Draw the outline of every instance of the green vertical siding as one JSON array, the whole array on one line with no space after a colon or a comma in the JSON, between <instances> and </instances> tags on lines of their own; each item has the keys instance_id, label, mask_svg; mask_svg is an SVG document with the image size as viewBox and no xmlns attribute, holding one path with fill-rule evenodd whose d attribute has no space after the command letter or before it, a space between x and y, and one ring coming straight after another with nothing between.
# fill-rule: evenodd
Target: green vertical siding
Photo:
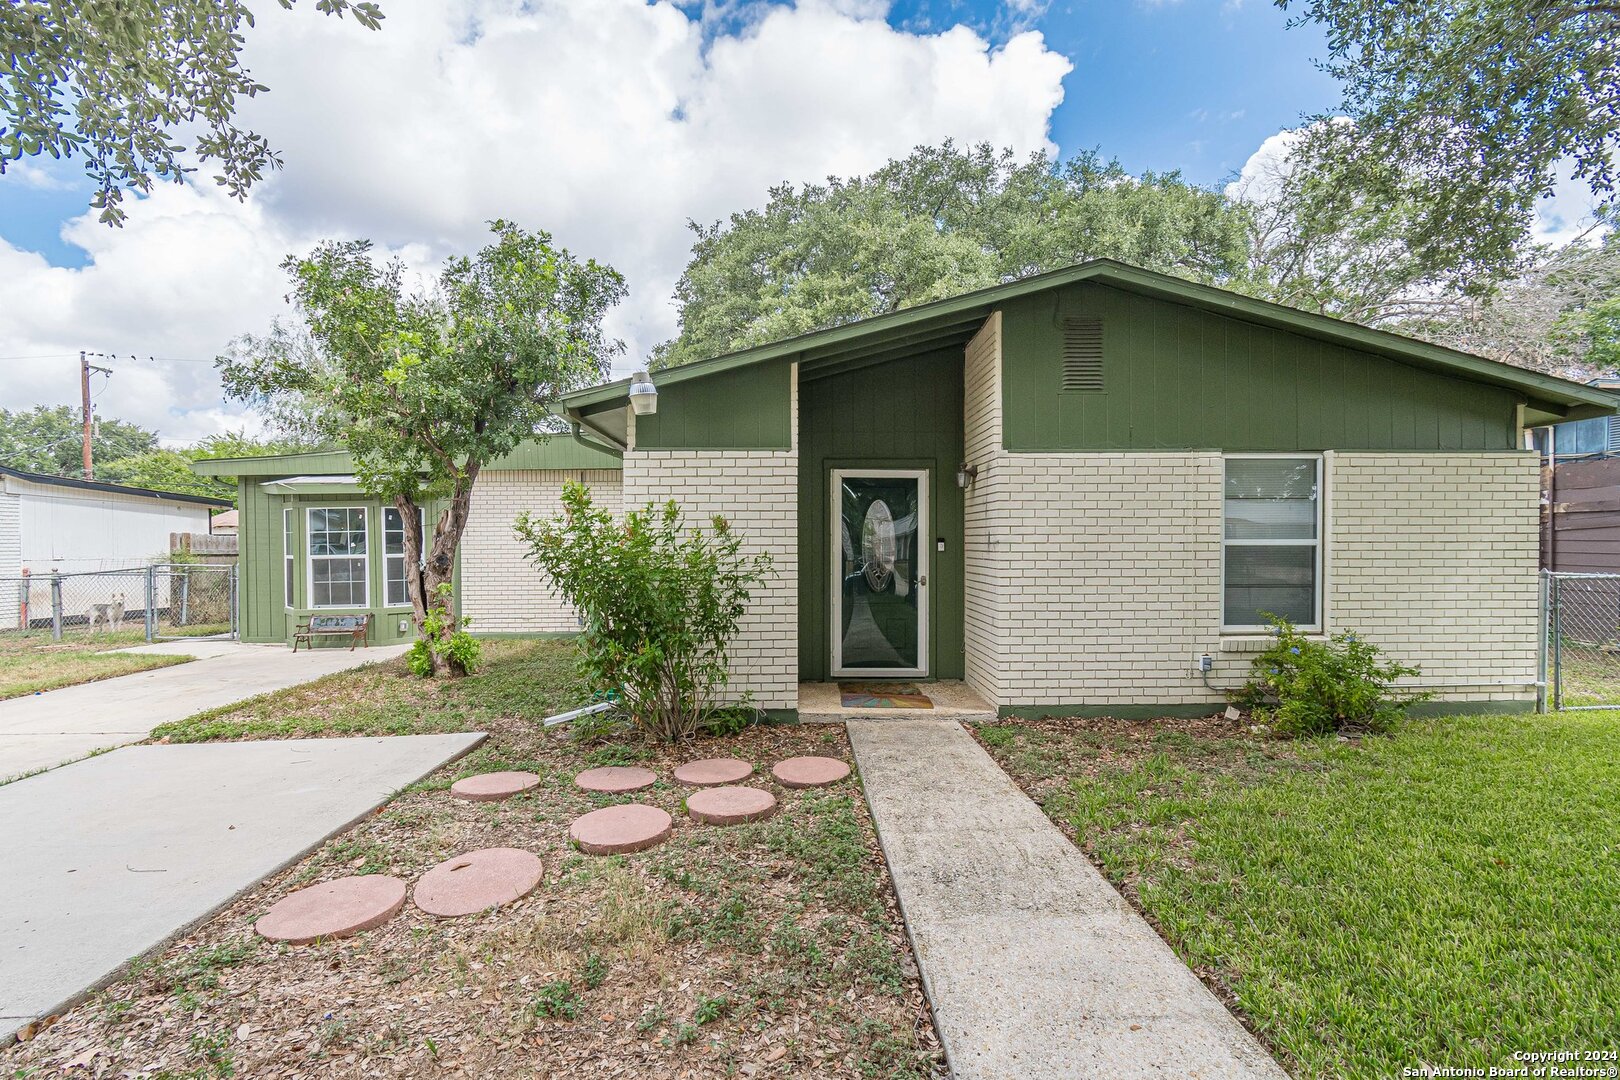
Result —
<instances>
[{"instance_id":1,"label":"green vertical siding","mask_svg":"<svg viewBox=\"0 0 1620 1080\"><path fill-rule=\"evenodd\" d=\"M830 676L830 471L835 468L930 469L930 532L922 539L930 546L929 629L930 675L939 679L963 677L963 498L954 476L963 454L963 358L959 349L885 363L822 379L800 380L799 595L800 679L822 681ZM946 552L934 550L936 538L945 538Z\"/></svg>"},{"instance_id":2,"label":"green vertical siding","mask_svg":"<svg viewBox=\"0 0 1620 1080\"><path fill-rule=\"evenodd\" d=\"M280 512L282 499L262 491L258 478L239 478L238 522L240 635L242 640L253 642L278 642L286 639L280 586L282 549Z\"/></svg>"},{"instance_id":3,"label":"green vertical siding","mask_svg":"<svg viewBox=\"0 0 1620 1080\"><path fill-rule=\"evenodd\" d=\"M1352 450L1494 450L1515 448L1518 436L1514 391L1415 368L1378 355L1092 283L1009 300L1003 311L1005 446L1016 451L1211 448L1239 451ZM1103 392L1061 392L1063 318L1090 315L1103 321Z\"/></svg>"},{"instance_id":4,"label":"green vertical siding","mask_svg":"<svg viewBox=\"0 0 1620 1080\"><path fill-rule=\"evenodd\" d=\"M252 477L239 480L239 589L241 638L253 642L290 642L297 623L305 621L312 614L359 614L369 612L372 616L371 643L388 644L411 640L415 635L408 622L405 632L399 631L399 619L410 617L410 606L384 606L385 561L382 532L382 502L363 495L288 495L269 492L261 487L265 477ZM303 549L307 542L307 508L325 506L365 507L368 521L368 608L312 609L308 606L308 571ZM295 591L296 606L289 611L284 603L283 510L294 509ZM424 509L429 530L446 504L437 501Z\"/></svg>"},{"instance_id":5,"label":"green vertical siding","mask_svg":"<svg viewBox=\"0 0 1620 1080\"><path fill-rule=\"evenodd\" d=\"M657 413L635 417L636 449L785 449L791 446L791 364L784 360L725 372L704 379L675 383L660 388Z\"/></svg>"}]
</instances>

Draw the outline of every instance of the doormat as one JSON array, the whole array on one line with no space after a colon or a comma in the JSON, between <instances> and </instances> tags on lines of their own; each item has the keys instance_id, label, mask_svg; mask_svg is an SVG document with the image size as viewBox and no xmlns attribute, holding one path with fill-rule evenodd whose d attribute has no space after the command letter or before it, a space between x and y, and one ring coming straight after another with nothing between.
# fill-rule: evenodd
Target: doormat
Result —
<instances>
[{"instance_id":1,"label":"doormat","mask_svg":"<svg viewBox=\"0 0 1620 1080\"><path fill-rule=\"evenodd\" d=\"M849 708L907 709L912 708L928 709L933 707L933 701L911 683L853 683L839 682L839 687L842 707Z\"/></svg>"}]
</instances>

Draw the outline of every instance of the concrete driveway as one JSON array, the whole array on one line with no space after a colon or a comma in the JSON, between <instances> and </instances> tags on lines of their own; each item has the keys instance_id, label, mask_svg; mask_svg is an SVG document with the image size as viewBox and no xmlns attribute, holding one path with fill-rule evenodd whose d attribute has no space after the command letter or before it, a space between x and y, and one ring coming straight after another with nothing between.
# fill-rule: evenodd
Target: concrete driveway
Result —
<instances>
[{"instance_id":1,"label":"concrete driveway","mask_svg":"<svg viewBox=\"0 0 1620 1080\"><path fill-rule=\"evenodd\" d=\"M127 747L0 787L0 835L6 838L5 866L0 875L0 1046L32 1019L56 1012L117 973L130 958L140 956L190 927L375 809L395 793L481 743L483 734L482 733Z\"/></svg>"},{"instance_id":2,"label":"concrete driveway","mask_svg":"<svg viewBox=\"0 0 1620 1080\"><path fill-rule=\"evenodd\" d=\"M202 640L142 646L122 651L195 656L193 662L50 691L43 694L0 701L0 784L38 770L51 768L101 750L144 740L154 727L210 709L402 654L406 646L379 646L349 651L332 647L294 653L286 646L245 644L226 640Z\"/></svg>"}]
</instances>

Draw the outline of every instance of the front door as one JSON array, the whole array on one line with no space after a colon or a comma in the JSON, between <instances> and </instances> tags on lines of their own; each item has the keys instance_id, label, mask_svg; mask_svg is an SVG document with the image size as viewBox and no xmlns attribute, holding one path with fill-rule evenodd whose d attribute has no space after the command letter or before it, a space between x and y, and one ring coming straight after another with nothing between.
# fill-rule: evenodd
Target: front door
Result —
<instances>
[{"instance_id":1,"label":"front door","mask_svg":"<svg viewBox=\"0 0 1620 1080\"><path fill-rule=\"evenodd\" d=\"M928 470L849 469L831 472L832 512L832 672L834 676L918 677L928 674Z\"/></svg>"}]
</instances>

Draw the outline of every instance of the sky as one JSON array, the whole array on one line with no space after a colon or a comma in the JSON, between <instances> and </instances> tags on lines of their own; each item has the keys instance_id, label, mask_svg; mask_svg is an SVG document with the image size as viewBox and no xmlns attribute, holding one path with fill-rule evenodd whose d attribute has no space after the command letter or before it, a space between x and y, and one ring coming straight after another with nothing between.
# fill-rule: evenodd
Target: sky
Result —
<instances>
[{"instance_id":1,"label":"sky","mask_svg":"<svg viewBox=\"0 0 1620 1080\"><path fill-rule=\"evenodd\" d=\"M1178 170L1190 181L1218 187L1267 154L1279 154L1302 117L1333 109L1337 88L1312 62L1324 52L1322 37L1264 0L700 0L680 4L621 0L380 0L386 19L380 32L319 14L309 1L289 12L263 2L243 62L271 91L243 103L238 119L270 139L285 161L240 204L218 192L204 166L194 184L162 184L148 197L126 199L129 221L117 230L96 222L79 161L22 160L0 177L0 408L78 402L78 350L106 353L93 385L98 413L154 427L171 446L225 430L258 431L259 421L240 403L223 401L211 361L239 334L261 332L287 310L281 260L326 238L366 237L425 276L448 254L477 249L493 216L544 229L577 255L608 261L626 275L631 292L607 325L626 345L621 375L677 329L671 293L690 251L689 221L710 222L764 202L770 185L857 174L945 137L1064 156L1095 149L1133 172ZM1572 189L1546 220L1549 233L1570 225L1582 210Z\"/></svg>"}]
</instances>

